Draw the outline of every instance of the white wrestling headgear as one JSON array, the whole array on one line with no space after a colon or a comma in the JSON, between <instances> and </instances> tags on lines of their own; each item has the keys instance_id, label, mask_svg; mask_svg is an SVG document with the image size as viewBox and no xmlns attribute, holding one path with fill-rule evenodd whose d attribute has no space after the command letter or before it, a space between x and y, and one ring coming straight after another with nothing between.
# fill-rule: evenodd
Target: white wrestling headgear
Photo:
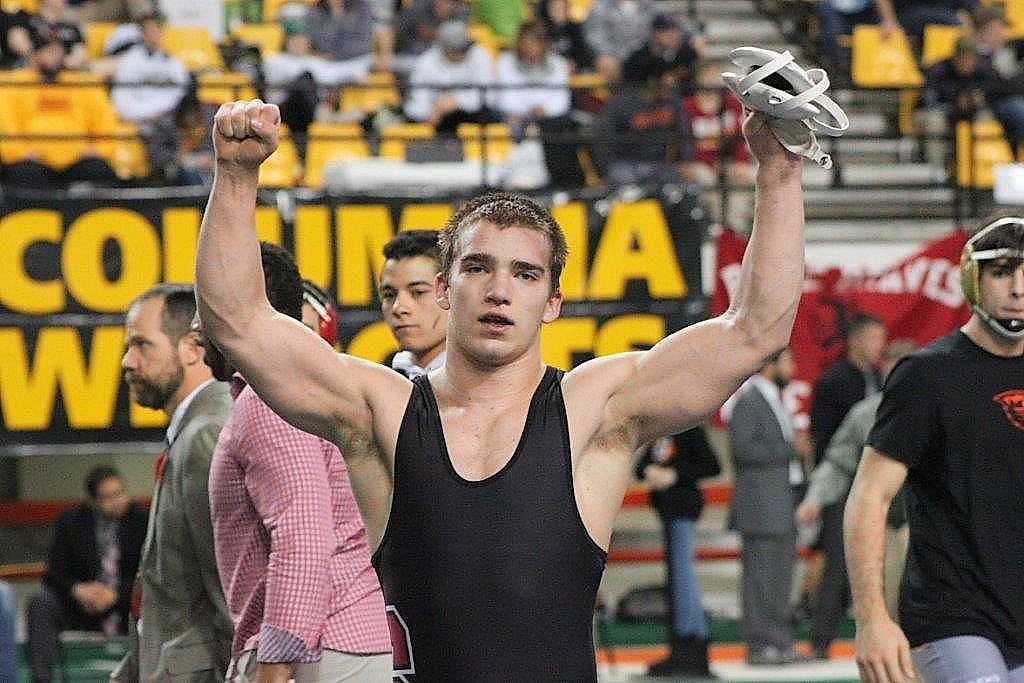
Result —
<instances>
[{"instance_id":1,"label":"white wrestling headgear","mask_svg":"<svg viewBox=\"0 0 1024 683\"><path fill-rule=\"evenodd\" d=\"M748 109L762 113L771 129L782 145L791 152L805 156L827 169L832 167L831 157L823 151L815 133L820 133L835 137L841 136L849 127L849 119L843 110L825 94L830 83L826 72L820 68L804 69L797 64L789 50L779 53L766 49L751 47L741 47L730 51L730 60L744 71L739 74L724 72L722 76L726 84ZM792 87L791 93L763 81L776 74Z\"/></svg>"},{"instance_id":2,"label":"white wrestling headgear","mask_svg":"<svg viewBox=\"0 0 1024 683\"><path fill-rule=\"evenodd\" d=\"M1024 338L1024 318L997 318L981 307L981 269L983 262L1000 259L1024 260L1024 218L1012 217L1005 217L996 220L983 227L969 239L962 250L961 259L961 283L963 292L974 313L999 335L1014 340ZM999 239L993 239L993 235L999 235ZM979 242L984 248L979 247Z\"/></svg>"}]
</instances>

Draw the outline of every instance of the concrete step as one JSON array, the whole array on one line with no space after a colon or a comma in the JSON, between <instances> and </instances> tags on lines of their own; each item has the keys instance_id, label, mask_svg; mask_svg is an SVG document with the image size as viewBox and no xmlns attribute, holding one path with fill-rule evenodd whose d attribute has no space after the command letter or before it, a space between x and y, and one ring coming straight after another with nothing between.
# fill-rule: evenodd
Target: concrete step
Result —
<instances>
[{"instance_id":1,"label":"concrete step","mask_svg":"<svg viewBox=\"0 0 1024 683\"><path fill-rule=\"evenodd\" d=\"M805 212L808 219L838 219L945 218L952 217L954 194L952 189L944 187L920 188L812 188L805 191Z\"/></svg>"},{"instance_id":2,"label":"concrete step","mask_svg":"<svg viewBox=\"0 0 1024 683\"><path fill-rule=\"evenodd\" d=\"M785 40L774 22L756 15L751 15L747 17L726 17L706 18L696 15L704 20L705 26L704 34L709 42L722 43L732 43L736 46L745 45L755 45L761 47L764 42L777 42Z\"/></svg>"},{"instance_id":3,"label":"concrete step","mask_svg":"<svg viewBox=\"0 0 1024 683\"><path fill-rule=\"evenodd\" d=\"M886 112L849 111L850 126L847 133L852 136L892 136L895 132L892 128L890 116Z\"/></svg>"},{"instance_id":4,"label":"concrete step","mask_svg":"<svg viewBox=\"0 0 1024 683\"><path fill-rule=\"evenodd\" d=\"M710 18L718 16L760 16L754 0L691 0L695 15L699 17Z\"/></svg>"},{"instance_id":5,"label":"concrete step","mask_svg":"<svg viewBox=\"0 0 1024 683\"><path fill-rule=\"evenodd\" d=\"M917 160L920 149L919 140L909 137L875 137L842 136L844 137L827 141L826 146L831 154L842 163L903 163Z\"/></svg>"},{"instance_id":6,"label":"concrete step","mask_svg":"<svg viewBox=\"0 0 1024 683\"><path fill-rule=\"evenodd\" d=\"M710 60L721 61L727 61L730 51L737 47L748 46L752 44L762 48L769 49L779 52L789 49L796 56L793 46L785 42L781 36L776 36L769 39L759 40L755 42L749 41L730 41L726 42L716 41L710 38L704 52L706 58Z\"/></svg>"},{"instance_id":7,"label":"concrete step","mask_svg":"<svg viewBox=\"0 0 1024 683\"><path fill-rule=\"evenodd\" d=\"M957 227L952 218L941 217L939 218L919 218L876 220L872 218L851 219L825 218L812 219L806 222L806 242L811 243L826 243L830 244L847 243L909 243L917 247L922 243L946 235Z\"/></svg>"},{"instance_id":8,"label":"concrete step","mask_svg":"<svg viewBox=\"0 0 1024 683\"><path fill-rule=\"evenodd\" d=\"M861 186L876 187L890 185L906 185L921 186L940 185L946 181L945 171L942 166L925 163L870 163L842 162L841 167L841 180L847 186ZM829 188L833 186L835 171L809 165L804 168L804 188Z\"/></svg>"}]
</instances>

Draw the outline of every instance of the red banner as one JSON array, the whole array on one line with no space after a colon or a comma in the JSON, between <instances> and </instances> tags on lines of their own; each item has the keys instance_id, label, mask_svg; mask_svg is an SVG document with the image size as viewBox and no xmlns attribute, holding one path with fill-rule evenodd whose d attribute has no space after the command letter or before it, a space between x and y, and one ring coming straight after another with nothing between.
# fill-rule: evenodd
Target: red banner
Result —
<instances>
[{"instance_id":1,"label":"red banner","mask_svg":"<svg viewBox=\"0 0 1024 683\"><path fill-rule=\"evenodd\" d=\"M798 369L796 378L787 391L787 402L797 413L799 427L806 427L811 390L821 372L841 355L843 348L838 322L856 312L864 312L877 316L885 322L890 339L902 338L911 339L921 346L961 326L969 316L969 309L964 303L959 282L959 258L968 235L963 231L957 231L923 246L922 250L877 274L845 273L835 267L823 270L806 269L802 296L791 338L791 344ZM717 315L725 311L739 278L740 263L746 246L746 241L731 231L723 231L717 239L715 288L711 304L711 315Z\"/></svg>"}]
</instances>

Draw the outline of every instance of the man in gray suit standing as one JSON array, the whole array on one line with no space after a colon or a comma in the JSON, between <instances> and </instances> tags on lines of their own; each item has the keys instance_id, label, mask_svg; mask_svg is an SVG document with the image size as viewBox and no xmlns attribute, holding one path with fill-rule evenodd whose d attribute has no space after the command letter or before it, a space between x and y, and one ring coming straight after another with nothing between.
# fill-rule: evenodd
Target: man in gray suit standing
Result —
<instances>
[{"instance_id":1,"label":"man in gray suit standing","mask_svg":"<svg viewBox=\"0 0 1024 683\"><path fill-rule=\"evenodd\" d=\"M741 389L730 416L729 429L734 468L733 525L741 534L743 632L749 664L787 664L803 659L795 650L790 623L791 612L790 597L795 560L797 531L794 519L795 498L794 485L801 483L802 475L792 418L782 401L781 390L794 376L795 366L791 350L787 348L774 355Z\"/></svg>"},{"instance_id":2,"label":"man in gray suit standing","mask_svg":"<svg viewBox=\"0 0 1024 683\"><path fill-rule=\"evenodd\" d=\"M169 417L165 451L156 464L156 481L136 587L142 593L133 597L129 652L110 678L115 681L223 681L228 664L233 627L218 578L209 508L208 483L209 468L217 437L233 403L226 384L214 380L191 324L196 308L192 286L163 284L148 289L131 304L126 317L125 348L122 365L132 400L140 405L163 410Z\"/></svg>"}]
</instances>

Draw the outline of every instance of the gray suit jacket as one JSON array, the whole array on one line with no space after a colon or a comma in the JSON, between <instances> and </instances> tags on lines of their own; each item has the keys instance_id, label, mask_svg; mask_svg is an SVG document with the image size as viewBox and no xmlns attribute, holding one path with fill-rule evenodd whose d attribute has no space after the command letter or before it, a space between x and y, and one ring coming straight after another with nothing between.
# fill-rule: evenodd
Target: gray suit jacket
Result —
<instances>
[{"instance_id":1,"label":"gray suit jacket","mask_svg":"<svg viewBox=\"0 0 1024 683\"><path fill-rule=\"evenodd\" d=\"M129 625L130 650L111 678L126 681L173 681L192 682L223 681L229 662L233 627L220 584L215 560L208 492L209 467L218 436L232 405L228 385L214 381L200 391L185 411L178 434L169 448L162 475L154 493L140 567L142 591L141 616L141 636L134 622Z\"/></svg>"},{"instance_id":2,"label":"gray suit jacket","mask_svg":"<svg viewBox=\"0 0 1024 683\"><path fill-rule=\"evenodd\" d=\"M755 386L748 384L734 405L729 424L729 431L734 469L734 489L732 505L732 519L734 527L743 535L796 535L794 515L794 493L789 481L789 463L796 455L792 444L786 440L769 403Z\"/></svg>"}]
</instances>

